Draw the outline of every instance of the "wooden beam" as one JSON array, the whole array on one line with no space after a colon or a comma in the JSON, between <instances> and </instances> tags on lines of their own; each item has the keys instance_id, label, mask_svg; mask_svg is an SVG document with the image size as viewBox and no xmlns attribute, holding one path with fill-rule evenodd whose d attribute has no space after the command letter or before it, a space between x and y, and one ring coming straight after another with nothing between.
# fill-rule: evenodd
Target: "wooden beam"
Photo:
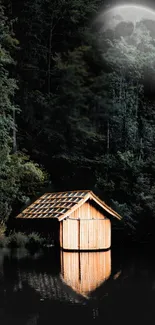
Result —
<instances>
[{"instance_id":1,"label":"wooden beam","mask_svg":"<svg viewBox=\"0 0 155 325\"><path fill-rule=\"evenodd\" d=\"M64 245L63 242L63 219L62 221L62 249Z\"/></svg>"},{"instance_id":2,"label":"wooden beam","mask_svg":"<svg viewBox=\"0 0 155 325\"><path fill-rule=\"evenodd\" d=\"M78 248L80 251L80 219L78 219Z\"/></svg>"},{"instance_id":3,"label":"wooden beam","mask_svg":"<svg viewBox=\"0 0 155 325\"><path fill-rule=\"evenodd\" d=\"M90 199L91 199L93 200L105 210L109 213L114 216L118 219L121 220L122 218L119 214L112 209L101 200L92 192L90 194Z\"/></svg>"}]
</instances>

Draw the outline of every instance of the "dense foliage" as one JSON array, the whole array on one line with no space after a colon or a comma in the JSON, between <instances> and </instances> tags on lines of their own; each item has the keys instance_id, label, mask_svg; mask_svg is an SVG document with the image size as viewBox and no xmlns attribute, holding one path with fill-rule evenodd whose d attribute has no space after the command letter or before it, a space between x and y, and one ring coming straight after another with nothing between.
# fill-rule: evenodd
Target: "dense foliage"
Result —
<instances>
[{"instance_id":1,"label":"dense foliage","mask_svg":"<svg viewBox=\"0 0 155 325\"><path fill-rule=\"evenodd\" d=\"M32 196L37 193L38 189L42 187L46 178L46 174L39 168L37 164L30 161L27 155L19 151L17 153L16 127L15 114L19 109L15 102L15 92L17 89L17 80L12 77L13 73L13 65L15 63L11 55L15 49L17 51L18 42L15 38L11 29L11 24L5 16L4 8L0 2L0 221L6 221L12 212L12 207L20 203L24 204Z\"/></svg>"},{"instance_id":2,"label":"dense foliage","mask_svg":"<svg viewBox=\"0 0 155 325\"><path fill-rule=\"evenodd\" d=\"M28 0L24 2L7 0L4 5L10 20L6 20L1 3L0 8L1 19L0 54L0 86L1 90L0 107L1 113L0 144L1 156L0 167L1 181L0 186L1 208L2 218L8 216L14 201L30 197L38 192L45 179L45 175L37 165L29 161L25 161L25 156L18 153L26 151L32 160L45 168L50 176L54 190L81 189L90 188L98 193L120 213L133 224L137 221L137 234L148 235L155 219L154 198L155 190L154 181L155 159L155 116L154 111L155 99L153 94L155 66L155 47L151 37L145 28L138 27L130 45L123 37L116 39L103 39L104 35L99 35L98 31L92 29L91 23L99 9L102 1L96 0L85 1L81 0ZM138 38L141 42L136 50L133 45ZM152 83L148 85L150 73L152 77ZM16 65L10 67L15 59ZM14 114L19 107L19 114ZM15 121L17 125L17 133L15 127ZM14 32L19 43L14 37Z\"/></svg>"}]
</instances>

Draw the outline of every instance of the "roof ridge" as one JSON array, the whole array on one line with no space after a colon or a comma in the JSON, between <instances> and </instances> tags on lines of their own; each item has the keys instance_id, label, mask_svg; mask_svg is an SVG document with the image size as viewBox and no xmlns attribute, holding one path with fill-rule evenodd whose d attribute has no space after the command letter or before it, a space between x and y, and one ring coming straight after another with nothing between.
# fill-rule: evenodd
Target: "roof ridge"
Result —
<instances>
[{"instance_id":1,"label":"roof ridge","mask_svg":"<svg viewBox=\"0 0 155 325\"><path fill-rule=\"evenodd\" d=\"M68 190L64 191L58 191L52 192L54 191L50 192L46 192L43 194L42 194L41 198L43 195L50 194L55 194L68 193L83 192L92 192L92 190Z\"/></svg>"}]
</instances>

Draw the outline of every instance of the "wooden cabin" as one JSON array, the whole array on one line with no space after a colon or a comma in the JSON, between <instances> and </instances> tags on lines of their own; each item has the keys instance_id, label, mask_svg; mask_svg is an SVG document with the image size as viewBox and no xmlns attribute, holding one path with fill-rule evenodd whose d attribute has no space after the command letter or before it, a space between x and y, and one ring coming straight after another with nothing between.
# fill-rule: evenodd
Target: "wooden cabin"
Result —
<instances>
[{"instance_id":1,"label":"wooden cabin","mask_svg":"<svg viewBox=\"0 0 155 325\"><path fill-rule=\"evenodd\" d=\"M98 250L109 249L111 246L111 225L110 216L121 220L121 216L102 201L91 191L79 191L74 191L51 193L45 194L28 207L16 217L17 219L33 220L34 228L38 219L43 226L43 220L49 220L53 222L56 221L58 226L57 238L61 248L67 250ZM52 225L53 224L48 222L47 226L49 231L53 232Z\"/></svg>"}]
</instances>

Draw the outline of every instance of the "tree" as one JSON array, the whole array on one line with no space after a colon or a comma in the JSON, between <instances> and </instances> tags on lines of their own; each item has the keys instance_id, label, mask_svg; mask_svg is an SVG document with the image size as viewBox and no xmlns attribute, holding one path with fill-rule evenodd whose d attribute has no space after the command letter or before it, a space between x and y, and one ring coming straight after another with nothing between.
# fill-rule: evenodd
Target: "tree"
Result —
<instances>
[{"instance_id":1,"label":"tree","mask_svg":"<svg viewBox=\"0 0 155 325\"><path fill-rule=\"evenodd\" d=\"M35 164L29 161L25 161L26 156L13 151L15 142L15 136L14 129L15 129L14 112L18 109L14 104L14 98L17 87L17 81L13 78L10 77L12 64L14 63L11 54L18 44L18 42L11 33L10 23L5 16L4 9L5 9L0 1L0 95L1 93L0 100L0 181L0 219L4 220L8 219L12 210L12 206L14 202L19 201L25 202L25 197L32 197L37 190L42 186L45 180L45 173L38 168ZM25 183L25 188L23 188L23 178ZM34 179L36 183L34 187ZM28 183L26 184L26 179Z\"/></svg>"}]
</instances>

